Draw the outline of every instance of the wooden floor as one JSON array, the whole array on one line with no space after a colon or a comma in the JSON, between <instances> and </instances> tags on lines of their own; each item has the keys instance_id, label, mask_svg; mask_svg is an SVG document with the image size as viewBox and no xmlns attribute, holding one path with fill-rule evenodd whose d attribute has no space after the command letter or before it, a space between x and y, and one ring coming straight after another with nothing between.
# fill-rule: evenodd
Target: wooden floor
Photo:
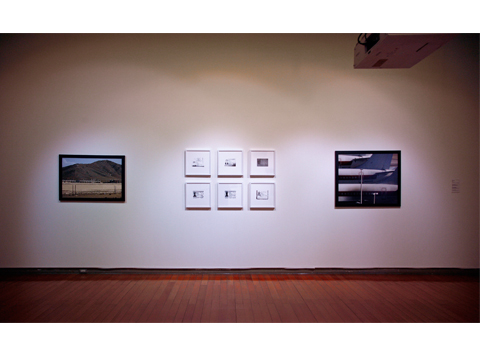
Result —
<instances>
[{"instance_id":1,"label":"wooden floor","mask_svg":"<svg viewBox=\"0 0 480 360\"><path fill-rule=\"evenodd\" d=\"M136 322L183 322L278 323L282 322L389 323L440 322L444 323L479 322L479 277L465 276L421 275L364 275L236 274L221 275L213 274L152 275L73 274L61 275L24 275L0 276L0 323L39 323L53 322L57 323Z\"/></svg>"}]
</instances>

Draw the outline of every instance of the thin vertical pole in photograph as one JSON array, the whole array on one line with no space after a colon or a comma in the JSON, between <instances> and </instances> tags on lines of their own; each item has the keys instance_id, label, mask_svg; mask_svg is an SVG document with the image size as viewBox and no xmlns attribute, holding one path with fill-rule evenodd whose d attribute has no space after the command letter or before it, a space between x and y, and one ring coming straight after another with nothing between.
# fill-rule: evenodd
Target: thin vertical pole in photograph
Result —
<instances>
[{"instance_id":1,"label":"thin vertical pole in photograph","mask_svg":"<svg viewBox=\"0 0 480 360\"><path fill-rule=\"evenodd\" d=\"M363 204L363 169L361 169L360 172L361 181L360 186L360 204Z\"/></svg>"}]
</instances>

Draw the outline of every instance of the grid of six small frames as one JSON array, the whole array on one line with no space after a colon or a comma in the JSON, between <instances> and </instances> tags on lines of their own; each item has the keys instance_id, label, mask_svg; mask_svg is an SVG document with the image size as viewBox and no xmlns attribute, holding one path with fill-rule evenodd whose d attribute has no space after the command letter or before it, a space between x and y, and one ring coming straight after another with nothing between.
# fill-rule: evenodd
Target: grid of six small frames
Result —
<instances>
[{"instance_id":1,"label":"grid of six small frames","mask_svg":"<svg viewBox=\"0 0 480 360\"><path fill-rule=\"evenodd\" d=\"M243 209L243 201L244 197L243 182L239 182L244 176L244 161L243 150L217 150L217 176L219 181L216 185L217 210L239 210ZM249 152L248 176L253 179L260 179L262 182L249 182L248 187L249 209L275 210L275 183L262 181L266 179L271 179L275 177L275 150L253 150ZM210 150L185 150L185 177L197 180L185 183L185 208L190 210L199 209L211 209L212 187L211 182L201 182L200 179L211 179L211 154Z\"/></svg>"}]
</instances>

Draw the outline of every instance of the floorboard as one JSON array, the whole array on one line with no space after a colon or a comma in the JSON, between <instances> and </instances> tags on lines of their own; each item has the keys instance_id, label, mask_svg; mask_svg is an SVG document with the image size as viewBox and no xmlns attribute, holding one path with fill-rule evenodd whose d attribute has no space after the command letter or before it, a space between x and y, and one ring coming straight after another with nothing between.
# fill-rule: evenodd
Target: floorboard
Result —
<instances>
[{"instance_id":1,"label":"floorboard","mask_svg":"<svg viewBox=\"0 0 480 360\"><path fill-rule=\"evenodd\" d=\"M479 323L479 281L477 276L372 274L272 274L259 273L219 274L201 274L36 274L0 275L0 322L5 323L148 323L171 323L175 322L192 323L208 322L213 323L365 323Z\"/></svg>"}]
</instances>

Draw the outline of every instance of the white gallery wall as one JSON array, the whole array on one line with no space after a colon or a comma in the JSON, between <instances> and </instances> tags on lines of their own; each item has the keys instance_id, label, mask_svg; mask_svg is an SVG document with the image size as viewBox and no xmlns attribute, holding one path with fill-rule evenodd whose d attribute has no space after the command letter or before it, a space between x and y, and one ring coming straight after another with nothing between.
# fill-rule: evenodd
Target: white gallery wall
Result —
<instances>
[{"instance_id":1,"label":"white gallery wall","mask_svg":"<svg viewBox=\"0 0 480 360\"><path fill-rule=\"evenodd\" d=\"M40 34L36 35L4 35L0 37L0 259L0 268L17 267L251 268L260 267L313 268L434 267L479 268L479 34L460 35L411 69L385 70L353 70L353 50L359 34L211 34L125 35ZM402 203L400 208L348 209L334 207L334 152L338 150L401 150L402 162ZM126 155L126 203L65 203L58 200L58 154ZM276 150L276 176L272 179L250 179L247 169L249 150ZM248 210L248 184L252 182L274 182L276 186L276 208L272 211ZM199 179L184 177L184 150L211 150L212 177ZM244 150L244 177L239 179L217 178L217 150ZM219 182L242 182L244 189L243 210L217 210L215 189ZM185 210L185 182L209 182L212 187L211 210ZM460 179L460 193L452 193L452 180Z\"/></svg>"}]
</instances>

